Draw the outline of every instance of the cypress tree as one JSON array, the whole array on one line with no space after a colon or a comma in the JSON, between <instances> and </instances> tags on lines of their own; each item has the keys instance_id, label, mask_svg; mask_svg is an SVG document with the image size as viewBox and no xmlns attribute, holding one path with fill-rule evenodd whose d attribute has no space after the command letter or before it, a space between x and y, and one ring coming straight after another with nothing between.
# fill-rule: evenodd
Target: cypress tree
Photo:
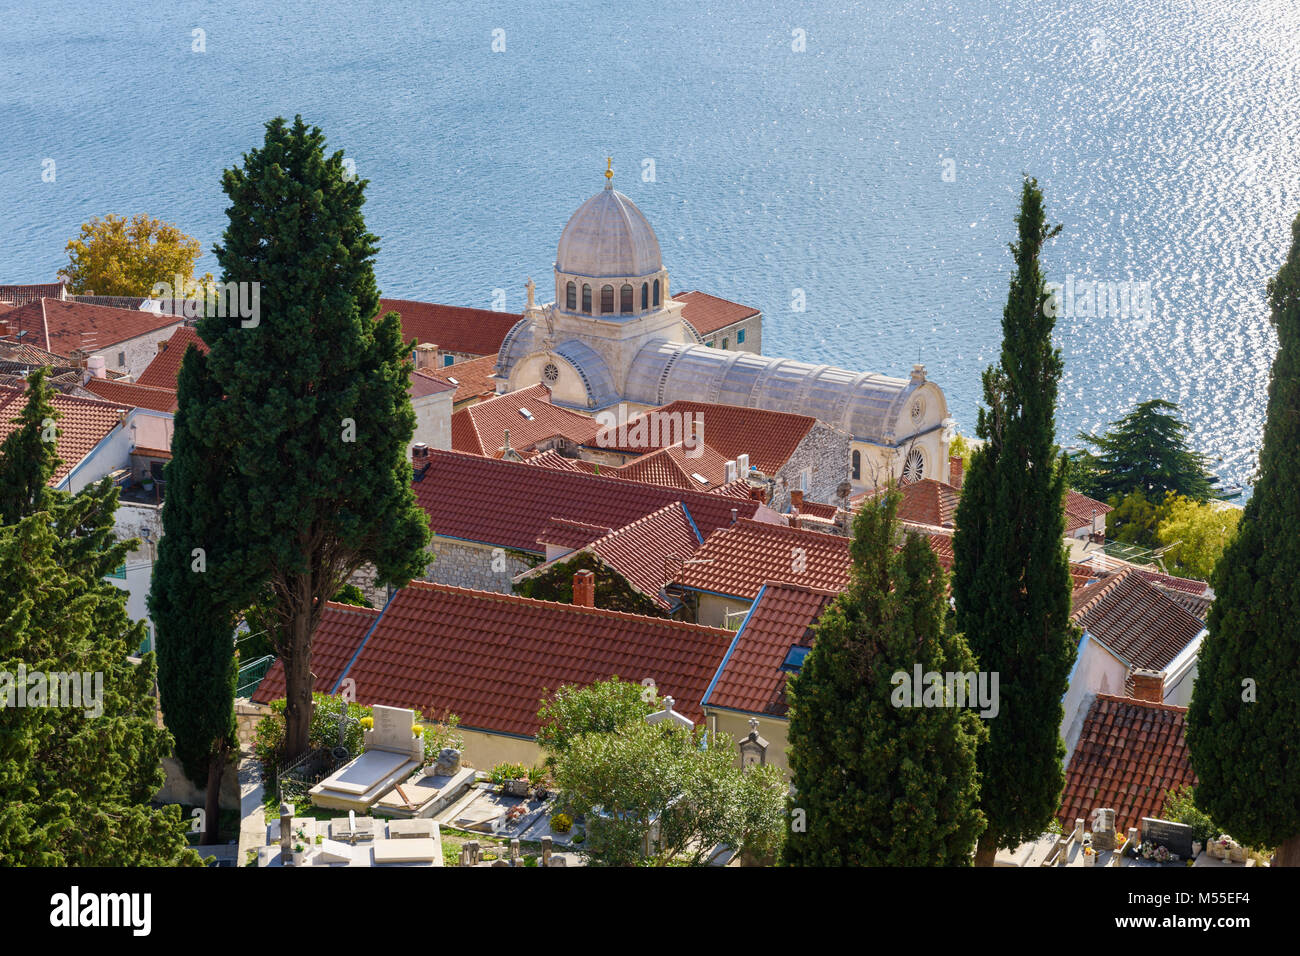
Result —
<instances>
[{"instance_id":1,"label":"cypress tree","mask_svg":"<svg viewBox=\"0 0 1300 956\"><path fill-rule=\"evenodd\" d=\"M789 801L793 825L785 846L785 863L798 866L885 865L969 865L973 845L985 823L977 805L976 750L985 733L978 715L945 699L944 706L913 707L898 696L900 674L910 681L918 664L923 672L973 672L974 660L963 638L954 632L945 599L945 577L923 536L909 532L899 549L896 515L900 495L892 487L884 496L862 507L855 519L851 579L848 588L828 606L815 627L814 643L798 675L788 680L790 762L795 792Z\"/></svg>"},{"instance_id":2,"label":"cypress tree","mask_svg":"<svg viewBox=\"0 0 1300 956\"><path fill-rule=\"evenodd\" d=\"M977 848L976 865L992 865L997 848L1014 846L1039 835L1055 816L1063 787L1062 701L1077 646L1077 630L1069 621L1071 587L1064 538L1065 471L1055 445L1054 413L1063 361L1051 341L1054 319L1039 262L1041 248L1061 228L1047 225L1037 180L1028 179L1023 183L1017 241L1010 246L1016 265L1002 322L1003 339L1000 363L983 374L984 403L978 414L977 434L986 442L971 455L955 520L953 590L958 624L984 672L998 672L1001 701L997 718L989 721L989 742L980 749L981 807L989 822Z\"/></svg>"},{"instance_id":3,"label":"cypress tree","mask_svg":"<svg viewBox=\"0 0 1300 956\"><path fill-rule=\"evenodd\" d=\"M1296 743L1300 722L1300 626L1295 613L1300 604L1300 557L1294 545L1300 528L1300 487L1295 480L1300 459L1300 228L1300 216L1292 226L1292 243L1288 258L1268 287L1271 319L1277 331L1279 349L1272 368L1267 415L1257 479L1234 538L1216 564L1211 580L1216 596L1207 620L1208 634L1198 654L1198 673L1187 718L1187 742L1197 778L1196 801L1218 824L1247 845L1278 847L1275 865L1300 866L1300 752Z\"/></svg>"},{"instance_id":4,"label":"cypress tree","mask_svg":"<svg viewBox=\"0 0 1300 956\"><path fill-rule=\"evenodd\" d=\"M373 321L380 302L372 268L378 240L366 230L361 211L366 183L345 170L341 151L326 158L323 134L297 117L291 126L279 117L267 124L264 144L245 155L242 167L225 170L222 187L231 201L223 243L214 249L225 283L257 283L259 308L254 316L205 315L197 331L211 349L202 363L191 355L193 380L179 395L180 409L191 424L175 433L168 490L193 489L183 517L175 517L170 493L158 563L167 565L167 595L154 598L194 607L212 618L192 644L198 668L224 687L226 679L201 642L224 641L227 622L270 589L276 626L271 636L286 673L286 755L307 750L312 702L311 638L327 600L364 564L374 564L382 581L402 585L425 568L428 519L415 501L406 449L416 422L408 394L410 366L395 312ZM178 615L166 614L157 621L160 646L168 637L187 643ZM193 467L207 473L183 479L182 470ZM203 573L197 573L195 549L202 549ZM197 455L176 447L193 441Z\"/></svg>"},{"instance_id":5,"label":"cypress tree","mask_svg":"<svg viewBox=\"0 0 1300 956\"><path fill-rule=\"evenodd\" d=\"M0 526L16 523L21 517L40 509L49 499L51 493L48 484L60 462L55 453L58 413L52 403L53 390L46 381L47 369L42 367L34 370L28 378L28 397L21 413L13 422L18 426L0 444Z\"/></svg>"}]
</instances>

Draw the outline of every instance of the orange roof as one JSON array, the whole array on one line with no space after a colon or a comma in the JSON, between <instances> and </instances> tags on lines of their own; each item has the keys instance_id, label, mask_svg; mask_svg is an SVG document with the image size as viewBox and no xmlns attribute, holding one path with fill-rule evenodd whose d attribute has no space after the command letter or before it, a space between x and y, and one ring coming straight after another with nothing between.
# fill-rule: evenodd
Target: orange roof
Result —
<instances>
[{"instance_id":1,"label":"orange roof","mask_svg":"<svg viewBox=\"0 0 1300 956\"><path fill-rule=\"evenodd\" d=\"M817 419L803 415L730 405L680 400L633 418L626 423L626 429L603 429L595 423L581 442L590 446L637 453L643 453L682 440L678 427L667 427L671 422L686 427L687 421L700 423L701 427L695 437L730 460L748 453L751 465L770 477L783 467L815 424ZM638 427L644 417L646 428Z\"/></svg>"},{"instance_id":2,"label":"orange roof","mask_svg":"<svg viewBox=\"0 0 1300 956\"><path fill-rule=\"evenodd\" d=\"M811 647L813 643L811 629L826 607L837 596L834 592L795 585L772 582L764 585L757 600L743 623L704 703L710 706L784 718L788 709L784 690L788 673L781 669L788 653L793 646Z\"/></svg>"},{"instance_id":3,"label":"orange roof","mask_svg":"<svg viewBox=\"0 0 1300 956\"><path fill-rule=\"evenodd\" d=\"M538 705L545 694L563 684L585 685L616 676L636 682L650 677L660 693L675 696L677 711L698 722L704 718L699 702L733 635L727 631L670 620L419 582L400 590L385 608L371 632L351 644L355 659L332 683L347 675L356 681L358 703L418 708L427 716L455 713L464 728L527 737L536 735ZM276 663L256 693L255 700L268 700L282 692L281 664ZM318 688L334 675L331 668L316 665Z\"/></svg>"},{"instance_id":4,"label":"orange roof","mask_svg":"<svg viewBox=\"0 0 1300 956\"><path fill-rule=\"evenodd\" d=\"M698 291L690 291L682 293L674 293L671 299L685 304L682 315L702 336L706 337L726 327L760 314L760 310Z\"/></svg>"},{"instance_id":5,"label":"orange roof","mask_svg":"<svg viewBox=\"0 0 1300 956\"><path fill-rule=\"evenodd\" d=\"M616 469L620 477L691 490L711 490L726 484L726 466L728 458L701 442L689 451L679 443L641 456ZM695 475L706 479L702 483Z\"/></svg>"},{"instance_id":6,"label":"orange roof","mask_svg":"<svg viewBox=\"0 0 1300 956\"><path fill-rule=\"evenodd\" d=\"M531 465L537 465L560 470L590 474L600 474L608 476L618 477L618 468L608 466L602 470L596 463L577 459L566 458L554 449L549 449L543 452L525 458L525 462Z\"/></svg>"},{"instance_id":7,"label":"orange roof","mask_svg":"<svg viewBox=\"0 0 1300 956\"><path fill-rule=\"evenodd\" d=\"M461 409L452 415L452 447L458 451L498 458L504 454L506 430L510 433L509 446L516 451L526 451L541 441L558 435L575 439L586 434L591 428L591 418L551 404L549 389L539 384L500 396Z\"/></svg>"},{"instance_id":8,"label":"orange roof","mask_svg":"<svg viewBox=\"0 0 1300 956\"><path fill-rule=\"evenodd\" d=\"M117 404L166 412L174 412L177 407L177 392L172 389L151 387L138 384L91 377L83 387L103 399Z\"/></svg>"},{"instance_id":9,"label":"orange roof","mask_svg":"<svg viewBox=\"0 0 1300 956\"><path fill-rule=\"evenodd\" d=\"M1104 502L1098 501L1071 489L1067 489L1064 507L1067 520L1066 534L1072 535L1079 529L1091 526L1094 518L1104 518L1105 514L1113 510L1112 506ZM1104 531L1104 519L1101 525Z\"/></svg>"},{"instance_id":10,"label":"orange roof","mask_svg":"<svg viewBox=\"0 0 1300 956\"><path fill-rule=\"evenodd\" d=\"M51 403L58 413L56 453L61 462L49 483L57 486L120 422L131 406L53 393ZM27 401L25 389L0 386L0 442L16 429L16 421Z\"/></svg>"},{"instance_id":11,"label":"orange roof","mask_svg":"<svg viewBox=\"0 0 1300 956\"><path fill-rule=\"evenodd\" d=\"M1089 821L1094 808L1114 808L1116 831L1122 833L1131 827L1141 828L1142 817L1158 817L1163 808L1167 792L1196 782L1185 743L1186 708L1099 693L1090 708L1068 766L1059 817L1067 829L1077 817Z\"/></svg>"},{"instance_id":12,"label":"orange roof","mask_svg":"<svg viewBox=\"0 0 1300 956\"><path fill-rule=\"evenodd\" d=\"M415 340L419 344L434 344L441 350L482 356L498 352L507 332L522 319L522 315L481 309L451 306L400 299L380 298L380 315L395 310L401 317L402 334L405 341Z\"/></svg>"},{"instance_id":13,"label":"orange roof","mask_svg":"<svg viewBox=\"0 0 1300 956\"><path fill-rule=\"evenodd\" d=\"M205 354L209 351L208 347L201 339L193 327L182 325L175 330L168 341L161 344L159 351L136 380L138 385L175 389L183 357L191 344Z\"/></svg>"},{"instance_id":14,"label":"orange roof","mask_svg":"<svg viewBox=\"0 0 1300 956\"><path fill-rule=\"evenodd\" d=\"M453 406L477 399L491 398L495 393L495 380L491 378L496 368L497 352L493 353L429 371L430 373L454 386L456 390L453 400Z\"/></svg>"},{"instance_id":15,"label":"orange roof","mask_svg":"<svg viewBox=\"0 0 1300 956\"><path fill-rule=\"evenodd\" d=\"M63 299L65 294L65 284L62 280L55 283L20 285L0 285L0 311L4 311L3 306L7 304L12 307L18 307L45 297Z\"/></svg>"},{"instance_id":16,"label":"orange roof","mask_svg":"<svg viewBox=\"0 0 1300 956\"><path fill-rule=\"evenodd\" d=\"M326 606L311 641L311 669L314 676L313 692L330 693L338 682L361 641L379 616L380 610L330 602ZM253 693L252 700L264 703L283 697L287 691L282 662L277 659Z\"/></svg>"},{"instance_id":17,"label":"orange roof","mask_svg":"<svg viewBox=\"0 0 1300 956\"><path fill-rule=\"evenodd\" d=\"M444 450L429 449L427 471L414 484L417 499L429 515L431 530L439 535L539 554L537 540L553 517L618 529L676 500L684 503L703 536L730 522L733 509L741 519L753 517L761 507L757 501L707 493L686 491L621 479L584 474Z\"/></svg>"},{"instance_id":18,"label":"orange roof","mask_svg":"<svg viewBox=\"0 0 1300 956\"><path fill-rule=\"evenodd\" d=\"M612 532L612 528L556 517L552 517L547 521L537 539L537 543L577 550Z\"/></svg>"},{"instance_id":19,"label":"orange roof","mask_svg":"<svg viewBox=\"0 0 1300 956\"><path fill-rule=\"evenodd\" d=\"M954 528L954 518L960 494L956 487L933 479L921 479L902 484L900 501L897 516L900 521L936 527ZM869 495L858 500L865 500Z\"/></svg>"},{"instance_id":20,"label":"orange roof","mask_svg":"<svg viewBox=\"0 0 1300 956\"><path fill-rule=\"evenodd\" d=\"M425 396L454 390L455 386L447 382L425 369L413 370L410 377L410 390L412 398L417 398Z\"/></svg>"},{"instance_id":21,"label":"orange roof","mask_svg":"<svg viewBox=\"0 0 1300 956\"><path fill-rule=\"evenodd\" d=\"M1070 618L1085 629L1106 647L1118 655L1132 667L1163 671L1205 627L1201 621L1157 586L1148 582L1134 568L1125 568L1080 593L1081 599L1074 607Z\"/></svg>"},{"instance_id":22,"label":"orange roof","mask_svg":"<svg viewBox=\"0 0 1300 956\"><path fill-rule=\"evenodd\" d=\"M137 310L114 308L52 298L41 298L6 313L5 318L14 333L25 330L31 333L23 341L62 355L68 355L77 350L88 352L102 349L183 322L177 316Z\"/></svg>"},{"instance_id":23,"label":"orange roof","mask_svg":"<svg viewBox=\"0 0 1300 956\"><path fill-rule=\"evenodd\" d=\"M691 563L685 567L679 580L687 588L753 600L767 581L799 584L835 592L842 590L848 584L850 567L849 537L741 519L731 526L723 527L709 535Z\"/></svg>"}]
</instances>

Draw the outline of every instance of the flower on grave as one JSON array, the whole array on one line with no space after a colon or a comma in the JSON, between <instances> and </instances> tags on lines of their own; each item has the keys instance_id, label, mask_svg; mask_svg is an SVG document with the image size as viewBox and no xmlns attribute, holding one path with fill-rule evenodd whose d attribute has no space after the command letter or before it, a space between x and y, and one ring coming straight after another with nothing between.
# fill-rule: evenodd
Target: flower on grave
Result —
<instances>
[{"instance_id":1,"label":"flower on grave","mask_svg":"<svg viewBox=\"0 0 1300 956\"><path fill-rule=\"evenodd\" d=\"M412 732L413 736L423 736L424 730L423 725L417 724L412 726Z\"/></svg>"},{"instance_id":2,"label":"flower on grave","mask_svg":"<svg viewBox=\"0 0 1300 956\"><path fill-rule=\"evenodd\" d=\"M373 717L368 716L360 718L360 724L364 729L369 730L373 729L374 723Z\"/></svg>"},{"instance_id":3,"label":"flower on grave","mask_svg":"<svg viewBox=\"0 0 1300 956\"><path fill-rule=\"evenodd\" d=\"M560 812L552 815L550 819L550 827L554 832L561 833L566 833L570 831L572 827L572 820L567 814Z\"/></svg>"}]
</instances>

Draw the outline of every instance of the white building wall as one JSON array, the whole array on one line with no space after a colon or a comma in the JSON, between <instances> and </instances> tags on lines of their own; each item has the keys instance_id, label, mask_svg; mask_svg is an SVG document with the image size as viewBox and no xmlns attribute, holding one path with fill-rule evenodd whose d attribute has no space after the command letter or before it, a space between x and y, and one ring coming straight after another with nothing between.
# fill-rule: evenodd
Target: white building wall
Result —
<instances>
[{"instance_id":1,"label":"white building wall","mask_svg":"<svg viewBox=\"0 0 1300 956\"><path fill-rule=\"evenodd\" d=\"M1123 695L1128 667L1085 631L1080 643L1076 662L1063 703L1063 719L1060 732L1066 744L1067 762L1076 744L1091 701L1098 694Z\"/></svg>"},{"instance_id":2,"label":"white building wall","mask_svg":"<svg viewBox=\"0 0 1300 956\"><path fill-rule=\"evenodd\" d=\"M447 450L451 448L451 419L454 390L448 390L413 399L412 404L416 417L416 424L412 439L408 446L407 453L409 459L414 443L421 442L427 444L430 448Z\"/></svg>"},{"instance_id":3,"label":"white building wall","mask_svg":"<svg viewBox=\"0 0 1300 956\"><path fill-rule=\"evenodd\" d=\"M104 357L106 369L136 378L140 375L157 354L159 343L168 341L177 327L182 324L180 319L175 323L126 341L99 349L91 354Z\"/></svg>"}]
</instances>

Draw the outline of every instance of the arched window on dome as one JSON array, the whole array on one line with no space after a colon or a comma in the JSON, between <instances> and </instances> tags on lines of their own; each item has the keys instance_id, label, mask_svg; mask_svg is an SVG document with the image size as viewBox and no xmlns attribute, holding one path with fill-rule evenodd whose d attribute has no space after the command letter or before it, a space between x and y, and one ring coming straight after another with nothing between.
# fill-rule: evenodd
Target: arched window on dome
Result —
<instances>
[{"instance_id":1,"label":"arched window on dome","mask_svg":"<svg viewBox=\"0 0 1300 956\"><path fill-rule=\"evenodd\" d=\"M612 314L614 311L614 289L612 285L604 285L601 290L601 314Z\"/></svg>"},{"instance_id":2,"label":"arched window on dome","mask_svg":"<svg viewBox=\"0 0 1300 956\"><path fill-rule=\"evenodd\" d=\"M657 278L653 283L653 305L657 308L660 304L660 283Z\"/></svg>"},{"instance_id":3,"label":"arched window on dome","mask_svg":"<svg viewBox=\"0 0 1300 956\"><path fill-rule=\"evenodd\" d=\"M582 311L587 314L591 314L592 310L592 291L589 284L584 284L582 288Z\"/></svg>"},{"instance_id":4,"label":"arched window on dome","mask_svg":"<svg viewBox=\"0 0 1300 956\"><path fill-rule=\"evenodd\" d=\"M624 284L620 290L620 312L624 314L632 313L634 310L634 290L632 284Z\"/></svg>"},{"instance_id":5,"label":"arched window on dome","mask_svg":"<svg viewBox=\"0 0 1300 956\"><path fill-rule=\"evenodd\" d=\"M861 452L855 449L852 453L852 478L855 480L861 480Z\"/></svg>"},{"instance_id":6,"label":"arched window on dome","mask_svg":"<svg viewBox=\"0 0 1300 956\"><path fill-rule=\"evenodd\" d=\"M566 297L566 308L570 311L576 311L577 305L577 296L576 283L572 281L567 282Z\"/></svg>"},{"instance_id":7,"label":"arched window on dome","mask_svg":"<svg viewBox=\"0 0 1300 956\"><path fill-rule=\"evenodd\" d=\"M648 283L643 282L641 292L641 308L643 311L649 309L649 287Z\"/></svg>"}]
</instances>

